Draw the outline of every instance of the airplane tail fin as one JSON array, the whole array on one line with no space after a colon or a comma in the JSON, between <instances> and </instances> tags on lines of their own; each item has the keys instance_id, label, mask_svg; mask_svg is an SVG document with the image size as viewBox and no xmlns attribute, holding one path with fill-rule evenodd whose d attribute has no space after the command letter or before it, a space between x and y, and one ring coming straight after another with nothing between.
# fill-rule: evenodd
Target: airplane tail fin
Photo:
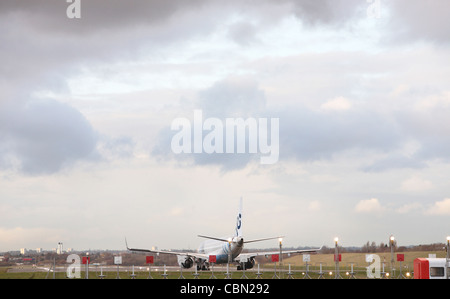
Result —
<instances>
[{"instance_id":1,"label":"airplane tail fin","mask_svg":"<svg viewBox=\"0 0 450 299\"><path fill-rule=\"evenodd\" d=\"M235 232L236 236L241 237L243 236L242 231L242 198L241 196L239 203L239 211L237 217L236 226L236 230Z\"/></svg>"}]
</instances>

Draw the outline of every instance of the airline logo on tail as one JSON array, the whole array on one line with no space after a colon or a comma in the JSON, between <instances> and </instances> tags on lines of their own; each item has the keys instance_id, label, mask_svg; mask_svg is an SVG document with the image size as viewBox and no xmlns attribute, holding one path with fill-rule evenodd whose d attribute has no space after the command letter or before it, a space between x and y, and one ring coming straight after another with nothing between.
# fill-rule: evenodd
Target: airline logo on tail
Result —
<instances>
[{"instance_id":1,"label":"airline logo on tail","mask_svg":"<svg viewBox=\"0 0 450 299\"><path fill-rule=\"evenodd\" d=\"M241 236L241 230L240 232L241 226L241 213L239 213L237 218L236 231L236 236Z\"/></svg>"},{"instance_id":2,"label":"airline logo on tail","mask_svg":"<svg viewBox=\"0 0 450 299\"><path fill-rule=\"evenodd\" d=\"M242 224L242 198L241 196L239 203L239 209L237 218L236 227L236 236L238 237L242 237L242 232L241 228Z\"/></svg>"}]
</instances>

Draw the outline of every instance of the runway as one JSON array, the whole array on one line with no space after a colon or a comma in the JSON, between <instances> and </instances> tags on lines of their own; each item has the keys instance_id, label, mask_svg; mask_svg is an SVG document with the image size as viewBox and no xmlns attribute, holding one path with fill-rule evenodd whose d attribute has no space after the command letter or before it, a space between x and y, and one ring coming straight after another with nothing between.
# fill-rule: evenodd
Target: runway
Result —
<instances>
[{"instance_id":1,"label":"runway","mask_svg":"<svg viewBox=\"0 0 450 299\"><path fill-rule=\"evenodd\" d=\"M107 272L117 272L118 270L121 272L147 272L149 271L157 273L170 272L195 272L194 268L186 269L182 269L178 266L128 266L106 265L89 265L89 272L101 272L99 271ZM7 272L10 273L37 272L66 272L70 265L66 265L62 266L57 265L54 271L52 265L35 266L29 265L23 266L16 266L8 268ZM228 267L224 266L214 266L212 271L222 272L226 272ZM236 270L235 266L229 268L229 272L243 272ZM81 272L86 270L86 265L81 265L80 268ZM251 269L245 271L256 271L258 270L252 269ZM200 272L211 272L211 268L209 271L197 271Z\"/></svg>"}]
</instances>

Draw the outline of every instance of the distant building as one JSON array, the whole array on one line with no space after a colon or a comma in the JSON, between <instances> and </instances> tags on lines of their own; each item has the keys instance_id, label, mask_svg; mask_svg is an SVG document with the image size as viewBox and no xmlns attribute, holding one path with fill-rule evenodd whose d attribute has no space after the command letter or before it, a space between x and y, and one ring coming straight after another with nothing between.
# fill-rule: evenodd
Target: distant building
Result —
<instances>
[{"instance_id":1,"label":"distant building","mask_svg":"<svg viewBox=\"0 0 450 299\"><path fill-rule=\"evenodd\" d=\"M25 255L27 251L27 249L25 248L20 248L20 253L21 255Z\"/></svg>"},{"instance_id":2,"label":"distant building","mask_svg":"<svg viewBox=\"0 0 450 299\"><path fill-rule=\"evenodd\" d=\"M8 253L12 256L19 256L20 255L20 251L9 251Z\"/></svg>"}]
</instances>

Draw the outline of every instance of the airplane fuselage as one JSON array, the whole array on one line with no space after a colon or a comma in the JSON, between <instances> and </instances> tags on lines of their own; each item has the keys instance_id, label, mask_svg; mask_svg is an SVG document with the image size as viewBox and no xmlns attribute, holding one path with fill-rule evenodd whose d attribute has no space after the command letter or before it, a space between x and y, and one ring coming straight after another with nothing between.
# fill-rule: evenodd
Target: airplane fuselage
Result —
<instances>
[{"instance_id":1,"label":"airplane fuselage","mask_svg":"<svg viewBox=\"0 0 450 299\"><path fill-rule=\"evenodd\" d=\"M228 263L230 258L231 258L230 262L234 261L237 256L242 252L244 243L242 237L234 237L228 242L219 241L215 240L207 240L201 243L198 249L198 252L210 256L216 256L216 264L221 264ZM231 248L231 256L230 253L230 246Z\"/></svg>"}]
</instances>

